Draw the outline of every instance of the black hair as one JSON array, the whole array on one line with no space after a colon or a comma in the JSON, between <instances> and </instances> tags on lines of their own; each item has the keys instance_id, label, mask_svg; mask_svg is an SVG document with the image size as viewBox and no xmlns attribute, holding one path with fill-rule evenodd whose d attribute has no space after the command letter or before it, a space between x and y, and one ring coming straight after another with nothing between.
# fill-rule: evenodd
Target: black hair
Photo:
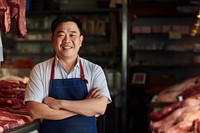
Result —
<instances>
[{"instance_id":1,"label":"black hair","mask_svg":"<svg viewBox=\"0 0 200 133\"><path fill-rule=\"evenodd\" d=\"M51 25L51 31L53 36L55 31L55 30L58 24L62 22L66 22L71 21L76 23L79 29L81 34L83 33L81 33L82 31L82 24L80 20L73 16L58 16L60 17L56 17L53 21Z\"/></svg>"}]
</instances>

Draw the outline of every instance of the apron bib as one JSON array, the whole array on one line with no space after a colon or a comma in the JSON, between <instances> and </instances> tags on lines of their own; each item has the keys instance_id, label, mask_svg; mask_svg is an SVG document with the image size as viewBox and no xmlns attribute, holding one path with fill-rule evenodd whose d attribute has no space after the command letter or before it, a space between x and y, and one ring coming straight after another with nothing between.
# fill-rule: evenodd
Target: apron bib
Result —
<instances>
[{"instance_id":1,"label":"apron bib","mask_svg":"<svg viewBox=\"0 0 200 133\"><path fill-rule=\"evenodd\" d=\"M54 79L54 75L55 57L52 65L51 76L49 92L49 96L57 99L74 100L80 100L84 99L87 95L88 94L86 85L87 81L84 76L82 65L80 60L80 72L81 78L60 79ZM40 128L39 133L97 133L96 120L95 116L91 117L88 117L80 115L76 115L62 120L43 120Z\"/></svg>"}]
</instances>

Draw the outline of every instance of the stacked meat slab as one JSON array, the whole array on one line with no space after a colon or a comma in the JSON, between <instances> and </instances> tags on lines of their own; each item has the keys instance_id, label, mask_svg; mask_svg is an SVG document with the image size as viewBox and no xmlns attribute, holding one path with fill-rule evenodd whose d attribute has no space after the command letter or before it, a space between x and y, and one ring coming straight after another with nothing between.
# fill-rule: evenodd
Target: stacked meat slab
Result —
<instances>
[{"instance_id":1,"label":"stacked meat slab","mask_svg":"<svg viewBox=\"0 0 200 133\"><path fill-rule=\"evenodd\" d=\"M28 111L23 103L25 88L27 83L22 82L22 80L17 80L16 77L14 81L13 79L15 78L7 77L9 78L0 78L0 133L14 128L22 125L26 123L31 121L28 116Z\"/></svg>"},{"instance_id":2,"label":"stacked meat slab","mask_svg":"<svg viewBox=\"0 0 200 133\"><path fill-rule=\"evenodd\" d=\"M22 81L6 80L0 80L0 109L9 110L17 110L25 112L27 111L25 105L23 103L24 95L25 91L26 83L20 82Z\"/></svg>"},{"instance_id":3,"label":"stacked meat slab","mask_svg":"<svg viewBox=\"0 0 200 133\"><path fill-rule=\"evenodd\" d=\"M171 86L163 91L159 94L156 100L158 102L171 102L171 104L164 107L160 110L151 112L149 118L150 116L151 121L150 126L151 131L155 132L156 133L200 133L200 77L196 77L184 81L180 83L173 86ZM181 97L182 101L177 100Z\"/></svg>"}]
</instances>

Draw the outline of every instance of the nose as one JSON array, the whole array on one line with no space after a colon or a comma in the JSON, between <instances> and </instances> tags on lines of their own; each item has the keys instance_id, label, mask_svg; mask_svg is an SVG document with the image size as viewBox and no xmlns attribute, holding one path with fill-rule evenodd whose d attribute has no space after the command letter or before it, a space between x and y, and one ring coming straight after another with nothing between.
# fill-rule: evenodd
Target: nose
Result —
<instances>
[{"instance_id":1,"label":"nose","mask_svg":"<svg viewBox=\"0 0 200 133\"><path fill-rule=\"evenodd\" d=\"M65 43L67 43L71 42L70 37L66 35L63 39L64 44Z\"/></svg>"}]
</instances>

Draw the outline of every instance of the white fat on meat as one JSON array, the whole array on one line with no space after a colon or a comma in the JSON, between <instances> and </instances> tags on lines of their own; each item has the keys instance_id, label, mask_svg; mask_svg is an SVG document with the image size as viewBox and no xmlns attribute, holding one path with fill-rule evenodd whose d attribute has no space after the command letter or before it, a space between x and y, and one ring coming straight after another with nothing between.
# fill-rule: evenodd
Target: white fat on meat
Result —
<instances>
[{"instance_id":1,"label":"white fat on meat","mask_svg":"<svg viewBox=\"0 0 200 133\"><path fill-rule=\"evenodd\" d=\"M182 103L183 103L182 106L183 107L187 106L191 106L200 105L200 101L199 97L193 97L185 99ZM199 95L198 94L198 96L199 96Z\"/></svg>"},{"instance_id":2,"label":"white fat on meat","mask_svg":"<svg viewBox=\"0 0 200 133\"><path fill-rule=\"evenodd\" d=\"M22 119L18 119L10 118L5 116L1 116L0 120L5 121L15 121L20 125L26 124L24 123L26 122Z\"/></svg>"},{"instance_id":3,"label":"white fat on meat","mask_svg":"<svg viewBox=\"0 0 200 133\"><path fill-rule=\"evenodd\" d=\"M22 77L11 75L7 75L9 76L4 76L0 78L0 80L6 80L7 81L19 83L19 81L24 82L22 83L27 83L29 79L29 78L25 76L26 77Z\"/></svg>"},{"instance_id":4,"label":"white fat on meat","mask_svg":"<svg viewBox=\"0 0 200 133\"><path fill-rule=\"evenodd\" d=\"M0 126L0 133L3 133L4 129L4 128Z\"/></svg>"}]
</instances>

